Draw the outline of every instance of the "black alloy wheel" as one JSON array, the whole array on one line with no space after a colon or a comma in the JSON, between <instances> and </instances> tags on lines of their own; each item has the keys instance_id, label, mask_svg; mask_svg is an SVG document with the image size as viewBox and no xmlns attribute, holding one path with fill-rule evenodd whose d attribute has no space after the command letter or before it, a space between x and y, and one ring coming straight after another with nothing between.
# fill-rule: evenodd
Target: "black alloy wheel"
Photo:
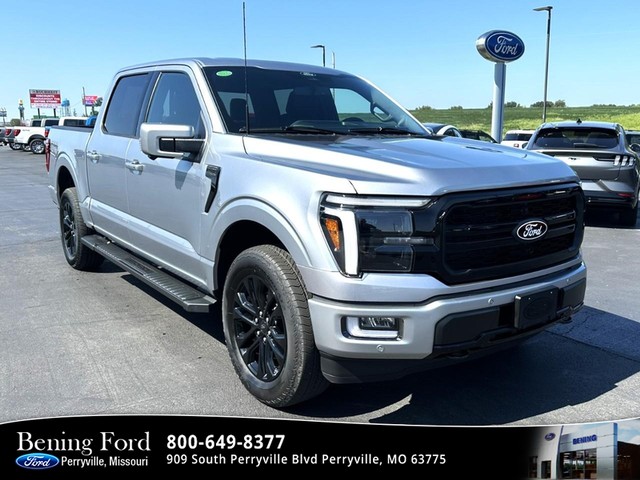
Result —
<instances>
[{"instance_id":1,"label":"black alloy wheel","mask_svg":"<svg viewBox=\"0 0 640 480\"><path fill-rule=\"evenodd\" d=\"M287 353L286 336L286 328L281 307L275 294L260 276L251 275L244 278L236 292L233 310L234 334L236 343L246 366L255 377L264 382L271 382L279 376L285 363Z\"/></svg>"}]
</instances>

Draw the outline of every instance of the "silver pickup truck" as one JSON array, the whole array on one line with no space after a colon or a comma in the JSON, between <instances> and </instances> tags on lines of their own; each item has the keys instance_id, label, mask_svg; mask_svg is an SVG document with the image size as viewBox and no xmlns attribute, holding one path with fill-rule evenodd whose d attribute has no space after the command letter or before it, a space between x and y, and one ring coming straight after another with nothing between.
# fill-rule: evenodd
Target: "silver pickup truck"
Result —
<instances>
[{"instance_id":1,"label":"silver pickup truck","mask_svg":"<svg viewBox=\"0 0 640 480\"><path fill-rule=\"evenodd\" d=\"M150 63L123 69L115 75L94 128L52 127L46 157L52 200L59 206L62 246L67 262L75 269L92 270L106 257L189 310L221 317L230 358L243 385L259 400L279 409L320 395L328 384L391 379L425 368L461 361L512 345L560 321L567 321L583 304L587 273L581 254L584 197L577 177L566 164L545 155L476 141L431 135L413 116L366 80L339 70L276 62L199 58Z\"/></svg>"}]
</instances>

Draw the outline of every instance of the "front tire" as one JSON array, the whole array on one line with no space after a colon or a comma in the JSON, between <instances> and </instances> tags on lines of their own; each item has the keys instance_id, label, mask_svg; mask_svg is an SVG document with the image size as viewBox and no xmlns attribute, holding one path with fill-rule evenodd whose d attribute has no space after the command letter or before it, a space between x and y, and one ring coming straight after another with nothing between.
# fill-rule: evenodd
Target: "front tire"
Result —
<instances>
[{"instance_id":1,"label":"front tire","mask_svg":"<svg viewBox=\"0 0 640 480\"><path fill-rule=\"evenodd\" d=\"M245 388L260 401L272 407L282 408L307 400L323 392L327 387L328 383L321 373L319 353L315 345L307 301L307 293L298 271L291 257L286 251L271 245L262 245L244 250L232 263L225 282L222 307L225 338L232 364Z\"/></svg>"},{"instance_id":2,"label":"front tire","mask_svg":"<svg viewBox=\"0 0 640 480\"><path fill-rule=\"evenodd\" d=\"M76 191L74 187L65 189L60 199L60 203L59 216L61 237L64 255L69 265L78 270L93 270L103 262L104 258L99 254L84 245L81 241L82 237L89 235L93 232L85 223L82 216Z\"/></svg>"}]
</instances>

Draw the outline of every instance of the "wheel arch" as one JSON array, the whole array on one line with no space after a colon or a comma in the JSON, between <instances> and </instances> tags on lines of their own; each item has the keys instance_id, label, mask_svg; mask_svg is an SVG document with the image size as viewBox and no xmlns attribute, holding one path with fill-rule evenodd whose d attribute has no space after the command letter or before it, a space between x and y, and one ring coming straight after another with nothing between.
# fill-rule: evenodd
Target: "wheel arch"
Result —
<instances>
[{"instance_id":1,"label":"wheel arch","mask_svg":"<svg viewBox=\"0 0 640 480\"><path fill-rule=\"evenodd\" d=\"M205 240L205 251L215 252L213 256L214 262L212 285L214 291L220 292L231 263L240 252L254 246L265 244L278 246L290 254L294 262L299 265L308 265L312 263L311 256L317 255L317 252L309 252L302 239L309 235L307 222L295 221L296 228L293 224L291 218L286 216L270 205L254 199L244 199L222 209L214 222L213 229Z\"/></svg>"},{"instance_id":2,"label":"wheel arch","mask_svg":"<svg viewBox=\"0 0 640 480\"><path fill-rule=\"evenodd\" d=\"M214 280L215 290L221 292L224 286L226 277L232 262L241 252L249 248L260 245L267 244L276 246L290 253L287 247L273 231L261 224L253 220L244 219L246 220L240 220L230 225L225 231L218 245L214 266Z\"/></svg>"},{"instance_id":3,"label":"wheel arch","mask_svg":"<svg viewBox=\"0 0 640 480\"><path fill-rule=\"evenodd\" d=\"M29 144L34 140L38 139L41 140L45 140L45 138L43 135L37 134L32 134L28 139L27 144Z\"/></svg>"},{"instance_id":4,"label":"wheel arch","mask_svg":"<svg viewBox=\"0 0 640 480\"><path fill-rule=\"evenodd\" d=\"M69 169L65 166L61 166L58 170L57 174L56 183L56 190L59 201L64 191L68 188L75 187L75 182L73 177Z\"/></svg>"}]
</instances>

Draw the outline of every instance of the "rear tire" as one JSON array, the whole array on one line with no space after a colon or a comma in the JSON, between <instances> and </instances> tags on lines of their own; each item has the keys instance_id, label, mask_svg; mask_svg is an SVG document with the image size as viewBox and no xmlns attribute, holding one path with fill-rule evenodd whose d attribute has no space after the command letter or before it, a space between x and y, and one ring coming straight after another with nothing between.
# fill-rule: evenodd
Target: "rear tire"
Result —
<instances>
[{"instance_id":1,"label":"rear tire","mask_svg":"<svg viewBox=\"0 0 640 480\"><path fill-rule=\"evenodd\" d=\"M43 139L37 138L31 141L29 145L30 149L33 154L43 154L45 151L45 144Z\"/></svg>"},{"instance_id":2,"label":"rear tire","mask_svg":"<svg viewBox=\"0 0 640 480\"><path fill-rule=\"evenodd\" d=\"M74 187L65 189L60 199L60 205L59 214L61 238L64 254L69 265L78 270L93 270L103 262L104 258L99 254L92 250L81 242L82 237L94 233L85 223L82 216L76 191Z\"/></svg>"},{"instance_id":3,"label":"rear tire","mask_svg":"<svg viewBox=\"0 0 640 480\"><path fill-rule=\"evenodd\" d=\"M295 264L287 252L272 245L262 245L250 248L239 254L230 267L224 286L222 311L225 338L231 361L235 370L246 389L261 402L276 408L286 407L309 399L322 393L329 385L320 370L320 355L315 345L307 300L307 293Z\"/></svg>"},{"instance_id":4,"label":"rear tire","mask_svg":"<svg viewBox=\"0 0 640 480\"><path fill-rule=\"evenodd\" d=\"M10 148L13 150L22 150L22 146L21 144L9 143Z\"/></svg>"},{"instance_id":5,"label":"rear tire","mask_svg":"<svg viewBox=\"0 0 640 480\"><path fill-rule=\"evenodd\" d=\"M632 227L636 225L638 213L638 205L636 204L635 208L622 210L619 213L620 223L625 226Z\"/></svg>"}]
</instances>

